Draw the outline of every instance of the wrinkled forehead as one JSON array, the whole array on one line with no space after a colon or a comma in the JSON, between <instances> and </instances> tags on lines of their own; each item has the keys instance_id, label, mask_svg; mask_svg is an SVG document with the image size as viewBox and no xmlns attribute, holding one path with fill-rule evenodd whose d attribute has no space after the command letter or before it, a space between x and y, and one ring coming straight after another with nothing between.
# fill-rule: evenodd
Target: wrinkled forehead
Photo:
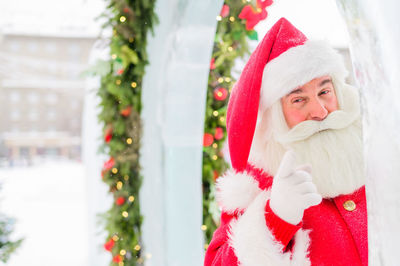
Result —
<instances>
[{"instance_id":1,"label":"wrinkled forehead","mask_svg":"<svg viewBox=\"0 0 400 266\"><path fill-rule=\"evenodd\" d=\"M334 87L333 84L332 77L329 75L326 75L319 77L312 80L303 85L298 86L288 93L281 98L285 98L292 95L296 95L309 92L311 91L318 90L322 89L326 87Z\"/></svg>"}]
</instances>

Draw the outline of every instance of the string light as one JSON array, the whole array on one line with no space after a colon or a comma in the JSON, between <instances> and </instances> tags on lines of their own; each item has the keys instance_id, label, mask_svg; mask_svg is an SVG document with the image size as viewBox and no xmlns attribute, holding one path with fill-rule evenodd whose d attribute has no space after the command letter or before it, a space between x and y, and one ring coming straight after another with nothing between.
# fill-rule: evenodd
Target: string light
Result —
<instances>
[{"instance_id":1,"label":"string light","mask_svg":"<svg viewBox=\"0 0 400 266\"><path fill-rule=\"evenodd\" d=\"M232 22L236 21L234 20L236 19L232 16L228 19Z\"/></svg>"},{"instance_id":2,"label":"string light","mask_svg":"<svg viewBox=\"0 0 400 266\"><path fill-rule=\"evenodd\" d=\"M131 202L133 202L135 198L133 197L135 196L129 196L128 200Z\"/></svg>"},{"instance_id":3,"label":"string light","mask_svg":"<svg viewBox=\"0 0 400 266\"><path fill-rule=\"evenodd\" d=\"M207 230L207 226L206 225L202 225L201 228L202 232L203 231Z\"/></svg>"},{"instance_id":4,"label":"string light","mask_svg":"<svg viewBox=\"0 0 400 266\"><path fill-rule=\"evenodd\" d=\"M228 49L229 52L232 52L233 51L233 47L229 46Z\"/></svg>"},{"instance_id":5,"label":"string light","mask_svg":"<svg viewBox=\"0 0 400 266\"><path fill-rule=\"evenodd\" d=\"M217 21L221 21L222 19L222 18L219 14L216 18Z\"/></svg>"},{"instance_id":6,"label":"string light","mask_svg":"<svg viewBox=\"0 0 400 266\"><path fill-rule=\"evenodd\" d=\"M131 85L132 88L136 88L137 87L137 83L136 82L132 82Z\"/></svg>"},{"instance_id":7,"label":"string light","mask_svg":"<svg viewBox=\"0 0 400 266\"><path fill-rule=\"evenodd\" d=\"M216 143L215 143L211 146L216 149L217 147L218 149L218 144Z\"/></svg>"},{"instance_id":8,"label":"string light","mask_svg":"<svg viewBox=\"0 0 400 266\"><path fill-rule=\"evenodd\" d=\"M126 21L126 17L125 16L121 16L120 19L121 24L122 23Z\"/></svg>"},{"instance_id":9,"label":"string light","mask_svg":"<svg viewBox=\"0 0 400 266\"><path fill-rule=\"evenodd\" d=\"M205 244L204 247L206 250L208 248L209 244Z\"/></svg>"},{"instance_id":10,"label":"string light","mask_svg":"<svg viewBox=\"0 0 400 266\"><path fill-rule=\"evenodd\" d=\"M137 252L138 251L141 249L141 246L137 244L134 248Z\"/></svg>"},{"instance_id":11,"label":"string light","mask_svg":"<svg viewBox=\"0 0 400 266\"><path fill-rule=\"evenodd\" d=\"M115 235L111 238L115 241L118 241L119 239L120 238L116 235Z\"/></svg>"},{"instance_id":12,"label":"string light","mask_svg":"<svg viewBox=\"0 0 400 266\"><path fill-rule=\"evenodd\" d=\"M117 189L120 190L121 190L121 189L123 185L124 184L120 181L118 181L116 185Z\"/></svg>"},{"instance_id":13,"label":"string light","mask_svg":"<svg viewBox=\"0 0 400 266\"><path fill-rule=\"evenodd\" d=\"M116 54L112 54L112 56L111 56L114 61L117 57L117 55Z\"/></svg>"},{"instance_id":14,"label":"string light","mask_svg":"<svg viewBox=\"0 0 400 266\"><path fill-rule=\"evenodd\" d=\"M144 256L146 256L146 259L151 259L152 255L151 253L148 253Z\"/></svg>"},{"instance_id":15,"label":"string light","mask_svg":"<svg viewBox=\"0 0 400 266\"><path fill-rule=\"evenodd\" d=\"M124 266L124 262L119 262L118 265L120 266Z\"/></svg>"},{"instance_id":16,"label":"string light","mask_svg":"<svg viewBox=\"0 0 400 266\"><path fill-rule=\"evenodd\" d=\"M213 111L213 115L216 116L218 116L219 112L218 114L218 111Z\"/></svg>"},{"instance_id":17,"label":"string light","mask_svg":"<svg viewBox=\"0 0 400 266\"><path fill-rule=\"evenodd\" d=\"M115 168L111 168L113 169L111 170L113 174L117 174L118 173L118 169L114 167Z\"/></svg>"},{"instance_id":18,"label":"string light","mask_svg":"<svg viewBox=\"0 0 400 266\"><path fill-rule=\"evenodd\" d=\"M126 142L128 145L132 144L132 138L128 138L126 141Z\"/></svg>"},{"instance_id":19,"label":"string light","mask_svg":"<svg viewBox=\"0 0 400 266\"><path fill-rule=\"evenodd\" d=\"M224 81L224 78L220 77L219 79L218 77L218 82L221 83Z\"/></svg>"},{"instance_id":20,"label":"string light","mask_svg":"<svg viewBox=\"0 0 400 266\"><path fill-rule=\"evenodd\" d=\"M223 117L221 117L219 118L220 122L224 122L225 120L225 118Z\"/></svg>"},{"instance_id":21,"label":"string light","mask_svg":"<svg viewBox=\"0 0 400 266\"><path fill-rule=\"evenodd\" d=\"M231 78L227 77L223 80L225 80L225 82L231 82Z\"/></svg>"},{"instance_id":22,"label":"string light","mask_svg":"<svg viewBox=\"0 0 400 266\"><path fill-rule=\"evenodd\" d=\"M126 250L122 249L121 251L120 249L120 255L124 256L126 254Z\"/></svg>"},{"instance_id":23,"label":"string light","mask_svg":"<svg viewBox=\"0 0 400 266\"><path fill-rule=\"evenodd\" d=\"M212 158L212 160L217 160L218 158L218 156L217 155L213 155Z\"/></svg>"},{"instance_id":24,"label":"string light","mask_svg":"<svg viewBox=\"0 0 400 266\"><path fill-rule=\"evenodd\" d=\"M129 216L128 212L124 211L123 213L122 211L122 215L125 219L126 218Z\"/></svg>"},{"instance_id":25,"label":"string light","mask_svg":"<svg viewBox=\"0 0 400 266\"><path fill-rule=\"evenodd\" d=\"M124 178L125 181L128 181L129 180L129 176L127 175L125 175Z\"/></svg>"},{"instance_id":26,"label":"string light","mask_svg":"<svg viewBox=\"0 0 400 266\"><path fill-rule=\"evenodd\" d=\"M121 80L119 79L116 80L116 85L120 85L121 84Z\"/></svg>"}]
</instances>

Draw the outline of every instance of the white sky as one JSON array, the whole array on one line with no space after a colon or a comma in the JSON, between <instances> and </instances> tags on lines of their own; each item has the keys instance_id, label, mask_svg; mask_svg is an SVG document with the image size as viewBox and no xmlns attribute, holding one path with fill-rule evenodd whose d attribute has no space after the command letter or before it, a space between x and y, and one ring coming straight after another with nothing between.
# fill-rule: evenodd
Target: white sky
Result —
<instances>
[{"instance_id":1,"label":"white sky","mask_svg":"<svg viewBox=\"0 0 400 266\"><path fill-rule=\"evenodd\" d=\"M334 0L275 0L273 4L269 7L267 7L268 15L267 19L258 24L255 29L258 31L260 40L265 34L279 18L283 17L287 18L290 22L310 39L326 40L335 47L347 47L349 38L345 23L341 17Z\"/></svg>"},{"instance_id":2,"label":"white sky","mask_svg":"<svg viewBox=\"0 0 400 266\"><path fill-rule=\"evenodd\" d=\"M86 36L90 37L98 35L99 30L99 24L94 21L94 18L98 16L104 9L105 4L104 0L13 0L11 1L0 1L0 30L5 33L9 32L33 35L79 36Z\"/></svg>"},{"instance_id":3,"label":"white sky","mask_svg":"<svg viewBox=\"0 0 400 266\"><path fill-rule=\"evenodd\" d=\"M3 32L10 32L38 35L44 34L46 35L81 36L95 36L99 30L99 24L93 20L104 8L106 1L102 0L14 0L10 1L0 1L0 30ZM327 39L334 47L346 47L348 42L348 35L344 22L340 16L334 0L275 0L274 4L266 9L269 14L267 19L257 25L256 29L259 33L260 40L270 27L281 17L285 17L304 33L309 39Z\"/></svg>"}]
</instances>

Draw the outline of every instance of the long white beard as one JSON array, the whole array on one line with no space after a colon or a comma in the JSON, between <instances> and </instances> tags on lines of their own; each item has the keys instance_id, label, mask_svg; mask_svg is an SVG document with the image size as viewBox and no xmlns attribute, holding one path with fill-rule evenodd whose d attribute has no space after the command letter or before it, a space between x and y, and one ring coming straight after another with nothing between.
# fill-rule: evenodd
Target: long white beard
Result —
<instances>
[{"instance_id":1,"label":"long white beard","mask_svg":"<svg viewBox=\"0 0 400 266\"><path fill-rule=\"evenodd\" d=\"M249 161L257 167L261 167L271 175L275 175L285 152L290 149L295 150L298 165L305 164L311 164L313 181L322 197L329 198L351 193L365 184L365 177L363 157L363 149L362 132L358 101L358 97L350 87L344 91L346 101L341 104L341 109L330 114L322 121L304 121L289 130L283 115L280 102L275 103L272 107L263 114L262 119L257 126L250 155Z\"/></svg>"}]
</instances>

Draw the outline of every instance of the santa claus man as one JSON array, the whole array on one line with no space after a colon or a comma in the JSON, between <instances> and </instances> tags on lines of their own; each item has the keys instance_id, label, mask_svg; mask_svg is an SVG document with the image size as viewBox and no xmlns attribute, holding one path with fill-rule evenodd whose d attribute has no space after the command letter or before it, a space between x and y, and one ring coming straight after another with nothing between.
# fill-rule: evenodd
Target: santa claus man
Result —
<instances>
[{"instance_id":1,"label":"santa claus man","mask_svg":"<svg viewBox=\"0 0 400 266\"><path fill-rule=\"evenodd\" d=\"M368 265L367 216L362 151L362 143L359 100L357 90L344 82L347 72L339 54L323 42L310 41L283 17L269 31L251 56L232 92L228 107L227 122L229 146L233 169L217 180L217 200L222 209L221 224L215 233L206 253L205 265L241 265L245 266L268 265Z\"/></svg>"}]
</instances>

